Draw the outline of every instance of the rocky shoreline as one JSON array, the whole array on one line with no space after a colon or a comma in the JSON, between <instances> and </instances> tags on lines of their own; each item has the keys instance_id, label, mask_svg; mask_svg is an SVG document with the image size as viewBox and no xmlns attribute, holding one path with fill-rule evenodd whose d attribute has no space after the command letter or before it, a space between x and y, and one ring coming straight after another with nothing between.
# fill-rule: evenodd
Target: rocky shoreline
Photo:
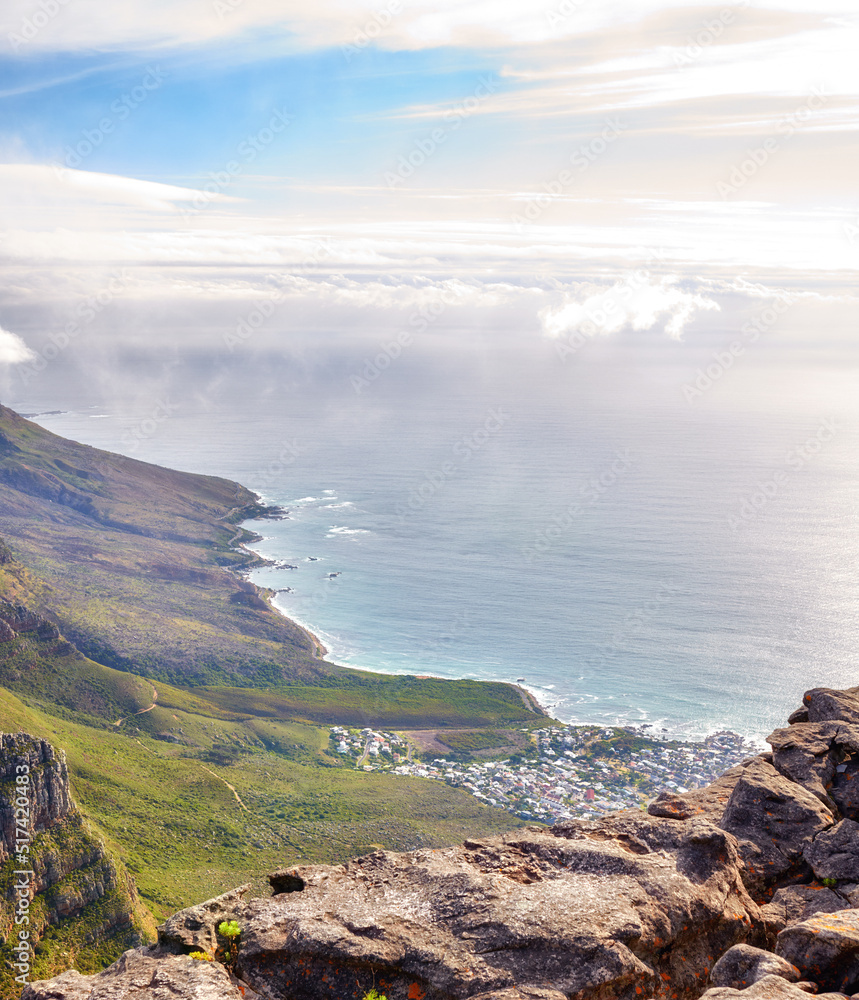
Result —
<instances>
[{"instance_id":1,"label":"rocky shoreline","mask_svg":"<svg viewBox=\"0 0 859 1000\"><path fill-rule=\"evenodd\" d=\"M303 866L271 874L272 898L244 901L244 887L175 915L159 928L158 945L130 951L106 971L87 978L73 971L26 988L22 1000L105 1000L109 997L361 1000L374 988L391 1000L645 1000L649 998L718 1000L856 996L859 989L859 687L843 691L819 688L809 691L787 726L768 737L772 750L750 758L708 786L680 794L662 793L647 809L619 811L596 821L572 820L547 829L530 828L445 849L399 853L380 851L338 866ZM222 920L235 920L241 930L235 957L217 930Z\"/></svg>"}]
</instances>

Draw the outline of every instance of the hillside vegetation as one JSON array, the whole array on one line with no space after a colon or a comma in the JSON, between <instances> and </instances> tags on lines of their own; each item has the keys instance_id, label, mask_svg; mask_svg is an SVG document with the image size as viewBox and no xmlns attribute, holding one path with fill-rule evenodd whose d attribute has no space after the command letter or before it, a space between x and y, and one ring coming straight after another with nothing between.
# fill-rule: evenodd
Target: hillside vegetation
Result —
<instances>
[{"instance_id":1,"label":"hillside vegetation","mask_svg":"<svg viewBox=\"0 0 859 1000\"><path fill-rule=\"evenodd\" d=\"M508 685L380 675L341 668L318 657L311 636L270 608L265 595L228 569L250 565L253 555L232 546L252 536L239 527L245 518L273 514L237 483L165 470L63 440L0 406L0 731L40 735L67 752L73 795L87 818L137 883L141 899L156 918L248 880L262 891L267 872L298 861L335 862L381 847L398 850L448 844L521 825L516 819L442 783L365 772L330 749L327 725L450 729L460 733L538 721L515 688Z\"/></svg>"}]
</instances>

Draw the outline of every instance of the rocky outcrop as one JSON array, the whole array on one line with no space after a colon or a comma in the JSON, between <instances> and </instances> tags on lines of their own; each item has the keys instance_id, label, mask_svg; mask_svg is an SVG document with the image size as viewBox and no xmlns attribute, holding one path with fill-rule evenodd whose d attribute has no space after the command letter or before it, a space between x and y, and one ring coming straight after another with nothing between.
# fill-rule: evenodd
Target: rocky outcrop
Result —
<instances>
[{"instance_id":1,"label":"rocky outcrop","mask_svg":"<svg viewBox=\"0 0 859 1000\"><path fill-rule=\"evenodd\" d=\"M126 951L118 961L105 971L94 976L83 976L72 969L53 980L49 988L44 983L35 983L25 987L20 1000L121 1000L243 1000L251 1000L250 996L242 993L221 965L178 956L157 959L136 951Z\"/></svg>"},{"instance_id":2,"label":"rocky outcrop","mask_svg":"<svg viewBox=\"0 0 859 1000\"><path fill-rule=\"evenodd\" d=\"M785 959L770 952L744 944L738 944L729 949L714 966L710 975L710 982L717 987L727 987L738 990L742 990L768 976L778 976L790 982L795 982L800 979L799 970Z\"/></svg>"},{"instance_id":3,"label":"rocky outcrop","mask_svg":"<svg viewBox=\"0 0 859 1000\"><path fill-rule=\"evenodd\" d=\"M6 863L15 852L19 840L34 840L41 833L50 829L75 812L70 793L67 767L64 756L56 752L48 741L20 734L0 734L0 864Z\"/></svg>"},{"instance_id":4,"label":"rocky outcrop","mask_svg":"<svg viewBox=\"0 0 859 1000\"><path fill-rule=\"evenodd\" d=\"M1 634L8 634L9 638L1 641L9 641L19 634L34 633L38 639L49 640L57 640L61 633L54 623L21 605L16 605L0 600L0 628L4 623L8 630Z\"/></svg>"},{"instance_id":5,"label":"rocky outcrop","mask_svg":"<svg viewBox=\"0 0 859 1000\"><path fill-rule=\"evenodd\" d=\"M398 854L382 851L340 865L288 868L271 875L272 898L244 901L245 887L175 915L160 928L157 947L131 954L99 977L34 984L26 1000L143 995L139 982L174 982L177 997L205 996L212 983L202 971L194 982L176 979L194 971L177 953L196 951L223 957L227 948L217 929L222 920L236 920L242 930L232 979L217 988L275 1000L360 1000L373 987L391 1000L693 1000L800 1000L812 993L831 998L859 994L859 817L852 812L853 753L859 744L859 688L844 692L813 689L790 727L771 736L772 752L747 760L706 789L659 797L644 814L627 810L595 822L571 821L547 830L534 828L446 849Z\"/></svg>"},{"instance_id":6,"label":"rocky outcrop","mask_svg":"<svg viewBox=\"0 0 859 1000\"><path fill-rule=\"evenodd\" d=\"M76 928L75 937L80 948L116 942L115 955L139 940L134 924L134 887L127 875L116 866L98 837L91 831L72 801L65 758L45 740L22 734L0 734L0 943L11 936L16 939L20 926L25 926L35 946L49 928ZM44 967L52 968L50 946L40 946ZM28 923L15 922L24 913ZM7 973L0 968L0 979Z\"/></svg>"}]
</instances>

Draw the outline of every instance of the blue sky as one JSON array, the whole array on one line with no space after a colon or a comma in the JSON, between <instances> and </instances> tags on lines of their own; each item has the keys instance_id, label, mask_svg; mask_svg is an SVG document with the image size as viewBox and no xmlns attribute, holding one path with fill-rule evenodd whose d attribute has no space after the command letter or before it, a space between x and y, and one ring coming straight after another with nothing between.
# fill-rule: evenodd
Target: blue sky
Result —
<instances>
[{"instance_id":1,"label":"blue sky","mask_svg":"<svg viewBox=\"0 0 859 1000\"><path fill-rule=\"evenodd\" d=\"M859 16L846 0L772 0L710 8L657 0L505 0L496 3L392 0L385 5L323 0L311 9L281 0L125 0L11 0L0 14L0 259L6 278L0 308L7 363L39 345L117 266L129 269L124 295L144 312L155 300L188 316L188 337L225 306L239 311L275 287L302 303L302 315L329 316L351 308L354 329L369 328L460 281L455 325L467 325L469 310L509 307L533 335L551 338L569 335L557 317L581 317L582 306L627 283L630 269L645 269L649 285L635 290L626 325L680 338L699 321L710 322L722 295L745 295L752 308L761 297L803 293L847 298L857 263L859 213L853 157L859 97ZM614 319L592 335L619 332Z\"/></svg>"}]
</instances>

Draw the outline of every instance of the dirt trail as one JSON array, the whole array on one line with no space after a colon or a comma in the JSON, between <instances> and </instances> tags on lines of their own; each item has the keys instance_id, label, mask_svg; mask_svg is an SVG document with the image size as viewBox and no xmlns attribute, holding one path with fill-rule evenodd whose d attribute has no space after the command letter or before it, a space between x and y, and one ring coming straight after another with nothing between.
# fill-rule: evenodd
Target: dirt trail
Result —
<instances>
[{"instance_id":1,"label":"dirt trail","mask_svg":"<svg viewBox=\"0 0 859 1000\"><path fill-rule=\"evenodd\" d=\"M204 765L200 765L204 770L223 783L231 790L238 804L245 812L250 812L239 796L234 786L228 782L226 780Z\"/></svg>"},{"instance_id":2,"label":"dirt trail","mask_svg":"<svg viewBox=\"0 0 859 1000\"><path fill-rule=\"evenodd\" d=\"M134 713L130 716L118 719L118 720L112 724L116 727L120 726L123 722L130 718L152 711L157 706L158 693L154 685L152 688L152 695L153 701L151 705Z\"/></svg>"}]
</instances>

